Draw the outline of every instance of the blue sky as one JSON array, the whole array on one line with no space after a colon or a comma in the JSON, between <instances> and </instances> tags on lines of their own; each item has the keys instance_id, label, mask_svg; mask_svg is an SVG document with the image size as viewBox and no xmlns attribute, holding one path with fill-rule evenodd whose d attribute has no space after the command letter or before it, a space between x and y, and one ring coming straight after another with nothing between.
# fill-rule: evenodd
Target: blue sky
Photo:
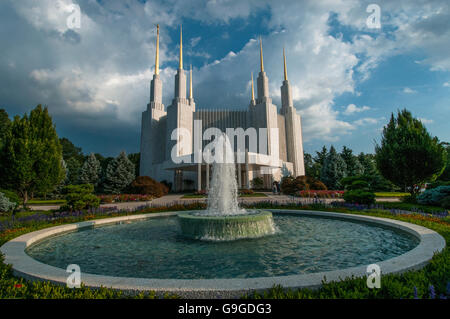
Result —
<instances>
[{"instance_id":1,"label":"blue sky","mask_svg":"<svg viewBox=\"0 0 450 319\"><path fill-rule=\"evenodd\" d=\"M265 70L269 78L269 87L274 103L280 107L280 89L282 78L282 48L286 47L289 79L293 88L294 104L302 119L305 151L312 153L325 145L348 146L356 152L373 152L375 140L379 140L382 129L392 112L405 107L423 121L430 132L443 141L450 141L450 11L447 0L377 1L381 11L381 29L368 29L366 8L372 1L340 0L332 1L198 0L141 1L45 0L0 1L0 42L2 46L0 58L0 108L5 108L11 116L27 112L40 103L48 105L60 136L66 136L87 153L94 152L115 156L123 149L130 153L139 151L140 117L149 100L149 86L154 67L156 24L161 26L161 73L165 106L169 105L173 94L174 73L178 65L179 25L183 24L184 65L186 70L191 63L194 68L194 97L199 108L246 108L250 97L250 74L259 72L258 36L263 38ZM72 3L81 7L81 28L71 30L66 26Z\"/></svg>"}]
</instances>

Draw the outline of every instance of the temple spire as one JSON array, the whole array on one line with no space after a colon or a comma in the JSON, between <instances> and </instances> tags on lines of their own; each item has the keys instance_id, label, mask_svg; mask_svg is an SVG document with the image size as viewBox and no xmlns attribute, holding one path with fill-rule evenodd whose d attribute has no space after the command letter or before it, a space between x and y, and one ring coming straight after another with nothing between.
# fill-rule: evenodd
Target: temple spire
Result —
<instances>
[{"instance_id":1,"label":"temple spire","mask_svg":"<svg viewBox=\"0 0 450 319\"><path fill-rule=\"evenodd\" d=\"M193 89L192 74L192 63L190 66L190 76L189 80L190 78L189 94L189 99L191 99L192 101L193 97Z\"/></svg>"},{"instance_id":2,"label":"temple spire","mask_svg":"<svg viewBox=\"0 0 450 319\"><path fill-rule=\"evenodd\" d=\"M155 67L155 75L158 75L159 73L159 23L157 26L157 32L156 49Z\"/></svg>"},{"instance_id":3,"label":"temple spire","mask_svg":"<svg viewBox=\"0 0 450 319\"><path fill-rule=\"evenodd\" d=\"M251 76L251 101L254 101L255 100L254 89L253 73L252 71Z\"/></svg>"},{"instance_id":4,"label":"temple spire","mask_svg":"<svg viewBox=\"0 0 450 319\"><path fill-rule=\"evenodd\" d=\"M284 81L287 81L288 80L287 75L287 70L286 59L285 50L283 47L283 51L284 67Z\"/></svg>"},{"instance_id":5,"label":"temple spire","mask_svg":"<svg viewBox=\"0 0 450 319\"><path fill-rule=\"evenodd\" d=\"M179 69L183 69L183 56L182 39L182 24L180 27L180 45L179 62Z\"/></svg>"},{"instance_id":6,"label":"temple spire","mask_svg":"<svg viewBox=\"0 0 450 319\"><path fill-rule=\"evenodd\" d=\"M262 44L262 40L260 35L260 64L261 72L264 72L263 54Z\"/></svg>"}]
</instances>

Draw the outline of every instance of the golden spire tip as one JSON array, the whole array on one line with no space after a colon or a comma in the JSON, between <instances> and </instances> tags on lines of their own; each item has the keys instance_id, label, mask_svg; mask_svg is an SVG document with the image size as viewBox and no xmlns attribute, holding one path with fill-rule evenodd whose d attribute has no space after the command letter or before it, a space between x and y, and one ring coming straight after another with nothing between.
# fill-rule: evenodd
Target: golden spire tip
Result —
<instances>
[{"instance_id":1,"label":"golden spire tip","mask_svg":"<svg viewBox=\"0 0 450 319\"><path fill-rule=\"evenodd\" d=\"M263 54L262 43L262 39L260 35L260 64L261 72L264 72Z\"/></svg>"},{"instance_id":2,"label":"golden spire tip","mask_svg":"<svg viewBox=\"0 0 450 319\"><path fill-rule=\"evenodd\" d=\"M159 24L157 24L157 32L156 49L155 66L155 74L158 75L159 73Z\"/></svg>"}]
</instances>

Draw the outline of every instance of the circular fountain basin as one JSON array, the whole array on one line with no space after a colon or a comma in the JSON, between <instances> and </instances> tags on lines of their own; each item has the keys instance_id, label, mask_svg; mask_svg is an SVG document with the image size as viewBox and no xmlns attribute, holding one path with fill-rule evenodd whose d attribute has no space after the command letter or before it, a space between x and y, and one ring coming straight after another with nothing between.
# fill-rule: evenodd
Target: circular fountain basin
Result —
<instances>
[{"instance_id":1,"label":"circular fountain basin","mask_svg":"<svg viewBox=\"0 0 450 319\"><path fill-rule=\"evenodd\" d=\"M0 249L5 257L5 263L11 264L16 275L33 280L42 280L65 285L69 275L65 268L70 264L78 264L81 268L81 281L88 287L106 287L128 291L155 291L158 295L172 293L189 298L228 298L241 296L252 291L260 291L279 285L288 288L318 288L324 281L339 281L345 278L367 276L367 265L375 263L380 267L383 275L423 268L434 255L445 248L445 240L437 233L424 227L396 220L368 216L316 211L271 210L278 229L276 234L256 239L245 239L237 241L209 242L194 240L181 236L176 212L125 216L84 222L53 227L22 235L4 244Z\"/></svg>"},{"instance_id":2,"label":"circular fountain basin","mask_svg":"<svg viewBox=\"0 0 450 319\"><path fill-rule=\"evenodd\" d=\"M255 211L245 214L222 216L210 216L193 212L178 213L178 217L182 234L188 238L211 241L229 241L248 238L257 238L276 233L276 228L273 219L272 213L268 211Z\"/></svg>"}]
</instances>

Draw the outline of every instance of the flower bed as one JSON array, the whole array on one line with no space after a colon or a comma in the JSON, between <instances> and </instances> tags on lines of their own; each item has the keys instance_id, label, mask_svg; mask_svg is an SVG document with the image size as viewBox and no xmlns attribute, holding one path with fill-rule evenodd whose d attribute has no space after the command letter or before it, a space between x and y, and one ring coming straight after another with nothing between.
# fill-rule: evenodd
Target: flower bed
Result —
<instances>
[{"instance_id":1,"label":"flower bed","mask_svg":"<svg viewBox=\"0 0 450 319\"><path fill-rule=\"evenodd\" d=\"M344 193L344 191L329 190L309 190L305 191L300 191L297 196L304 198L342 198Z\"/></svg>"},{"instance_id":2,"label":"flower bed","mask_svg":"<svg viewBox=\"0 0 450 319\"><path fill-rule=\"evenodd\" d=\"M153 197L150 195L130 194L119 194L117 195L100 195L98 196L101 202L101 204L118 203L125 202L133 202L148 201L152 200Z\"/></svg>"}]
</instances>

